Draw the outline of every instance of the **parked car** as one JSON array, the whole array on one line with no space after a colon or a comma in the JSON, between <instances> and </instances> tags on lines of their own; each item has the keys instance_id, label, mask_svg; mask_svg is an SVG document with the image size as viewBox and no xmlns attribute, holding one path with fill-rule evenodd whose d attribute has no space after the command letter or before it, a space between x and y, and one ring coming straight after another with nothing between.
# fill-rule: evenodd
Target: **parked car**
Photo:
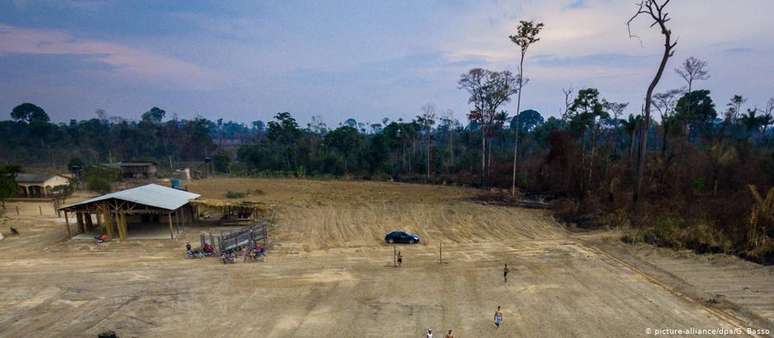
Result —
<instances>
[{"instance_id":1,"label":"parked car","mask_svg":"<svg viewBox=\"0 0 774 338\"><path fill-rule=\"evenodd\" d=\"M401 243L414 244L420 242L420 237L416 234L403 231L393 231L385 235L385 242L390 244L395 243Z\"/></svg>"}]
</instances>

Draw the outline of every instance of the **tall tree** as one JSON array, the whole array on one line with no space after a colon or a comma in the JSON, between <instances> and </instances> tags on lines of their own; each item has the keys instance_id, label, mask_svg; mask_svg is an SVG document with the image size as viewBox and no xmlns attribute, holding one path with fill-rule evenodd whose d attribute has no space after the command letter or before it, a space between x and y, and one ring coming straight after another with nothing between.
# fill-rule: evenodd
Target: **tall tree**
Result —
<instances>
[{"instance_id":1,"label":"tall tree","mask_svg":"<svg viewBox=\"0 0 774 338\"><path fill-rule=\"evenodd\" d=\"M626 120L621 120L621 122L623 129L629 137L629 144L628 159L629 163L633 163L635 145L636 145L638 139L636 135L639 129L639 125L641 124L642 120L642 115L634 115L630 114Z\"/></svg>"},{"instance_id":2,"label":"tall tree","mask_svg":"<svg viewBox=\"0 0 774 338\"><path fill-rule=\"evenodd\" d=\"M692 91L692 85L694 81L699 80L706 80L710 78L709 73L707 69L707 62L703 60L693 57L689 57L677 68L675 68L675 72L682 78L686 81L687 85L687 91L690 92Z\"/></svg>"},{"instance_id":3,"label":"tall tree","mask_svg":"<svg viewBox=\"0 0 774 338\"><path fill-rule=\"evenodd\" d=\"M572 103L572 101L571 97L574 90L574 89L570 87L571 88L562 88L562 90L564 97L564 110L562 113L562 119L566 121L569 120L569 110Z\"/></svg>"},{"instance_id":4,"label":"tall tree","mask_svg":"<svg viewBox=\"0 0 774 338\"><path fill-rule=\"evenodd\" d=\"M23 103L13 108L11 113L11 117L15 120L21 121L29 123L46 123L50 121L48 114L40 107L34 104L30 103Z\"/></svg>"},{"instance_id":5,"label":"tall tree","mask_svg":"<svg viewBox=\"0 0 774 338\"><path fill-rule=\"evenodd\" d=\"M734 95L727 104L726 118L729 123L734 123L742 111L742 104L746 103L747 99L740 95Z\"/></svg>"},{"instance_id":6,"label":"tall tree","mask_svg":"<svg viewBox=\"0 0 774 338\"><path fill-rule=\"evenodd\" d=\"M599 126L597 121L609 117L603 104L604 100L600 100L598 90L594 88L587 88L579 91L577 96L569 110L571 115L570 125L577 133L581 140L585 140L585 134L588 129L590 136L590 143L589 141L590 153L589 160L585 161L585 146L583 147L582 158L582 163L588 162L588 179L590 183L593 172L593 168L596 151L596 143Z\"/></svg>"},{"instance_id":7,"label":"tall tree","mask_svg":"<svg viewBox=\"0 0 774 338\"><path fill-rule=\"evenodd\" d=\"M638 204L642 188L642 182L645 171L647 147L647 138L651 115L652 95L662 76L669 59L674 55L674 49L677 43L672 41L671 37L672 33L667 27L667 22L671 20L666 8L671 0L642 0L637 4L638 8L634 15L627 22L630 37L635 37L631 33L631 24L640 16L648 17L651 22L650 27L658 26L664 38L664 49L658 69L647 90L645 98L644 117L641 134L640 151L638 162L635 189L633 196L635 204Z\"/></svg>"},{"instance_id":8,"label":"tall tree","mask_svg":"<svg viewBox=\"0 0 774 338\"><path fill-rule=\"evenodd\" d=\"M166 111L154 106L149 110L142 114L141 117L142 121L148 122L154 124L160 124L163 120L166 114Z\"/></svg>"},{"instance_id":9,"label":"tall tree","mask_svg":"<svg viewBox=\"0 0 774 338\"><path fill-rule=\"evenodd\" d=\"M417 117L417 121L425 134L426 138L426 177L428 181L431 175L432 133L432 127L435 123L435 119L436 115L435 111L435 107L432 103L428 103L421 107L421 114Z\"/></svg>"},{"instance_id":10,"label":"tall tree","mask_svg":"<svg viewBox=\"0 0 774 338\"><path fill-rule=\"evenodd\" d=\"M454 117L454 110L448 109L445 115L440 118L440 129L445 132L448 144L447 152L448 156L447 164L446 165L447 169L447 173L454 164L454 135L461 126L459 121Z\"/></svg>"},{"instance_id":11,"label":"tall tree","mask_svg":"<svg viewBox=\"0 0 774 338\"><path fill-rule=\"evenodd\" d=\"M485 185L485 176L487 172L487 138L491 137L498 126L502 126L507 113L498 110L501 105L510 100L510 97L518 92L517 81L509 71L496 72L479 68L475 68L462 75L458 83L459 88L467 91L470 95L468 103L472 104L473 108L468 115L469 120L476 123L480 128L482 139L482 148L481 159L482 163L481 184Z\"/></svg>"},{"instance_id":12,"label":"tall tree","mask_svg":"<svg viewBox=\"0 0 774 338\"><path fill-rule=\"evenodd\" d=\"M520 58L518 82L518 89L516 113L515 117L517 126L519 125L518 120L520 111L520 104L523 86L524 64L524 59L529 46L539 41L538 35L544 25L542 22L526 21L521 21L516 29L516 34L509 36L510 40L514 43L519 46L521 51ZM516 181L516 170L518 154L519 136L519 129L515 129L514 144L513 167L511 195L515 197Z\"/></svg>"},{"instance_id":13,"label":"tall tree","mask_svg":"<svg viewBox=\"0 0 774 338\"><path fill-rule=\"evenodd\" d=\"M354 154L362 143L361 136L356 128L348 125L344 125L325 134L325 142L327 146L333 148L341 154L344 160L344 169L345 173L349 173L349 163Z\"/></svg>"},{"instance_id":14,"label":"tall tree","mask_svg":"<svg viewBox=\"0 0 774 338\"><path fill-rule=\"evenodd\" d=\"M662 155L666 153L668 141L668 136L671 128L675 121L673 117L678 96L679 96L683 93L683 89L673 89L662 93L658 93L654 95L654 102L653 104L657 111L659 112L662 126Z\"/></svg>"},{"instance_id":15,"label":"tall tree","mask_svg":"<svg viewBox=\"0 0 774 338\"><path fill-rule=\"evenodd\" d=\"M682 96L677 102L674 116L677 122L680 123L685 135L688 135L691 129L696 129L705 136L708 136L712 128L712 124L717 115L713 101L708 90L696 90Z\"/></svg>"}]
</instances>

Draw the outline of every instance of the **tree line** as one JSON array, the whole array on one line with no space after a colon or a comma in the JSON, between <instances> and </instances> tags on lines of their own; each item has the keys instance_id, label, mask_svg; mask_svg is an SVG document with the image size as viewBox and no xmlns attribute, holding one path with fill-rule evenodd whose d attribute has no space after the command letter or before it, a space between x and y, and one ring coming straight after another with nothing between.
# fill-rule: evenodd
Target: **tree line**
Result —
<instances>
[{"instance_id":1,"label":"tree line","mask_svg":"<svg viewBox=\"0 0 774 338\"><path fill-rule=\"evenodd\" d=\"M76 158L88 163L121 159L151 158L160 161L199 161L211 156L216 170L234 175L334 176L435 183L454 183L509 191L510 198L518 198L518 193L537 193L557 199L556 213L579 226L622 226L636 230L627 235L627 240L745 255L761 261L774 262L774 131L774 98L754 104L739 94L727 99L715 97L700 84L711 77L708 62L691 56L671 72L667 67L676 47L669 25L668 0L642 0L628 23L644 19L664 37L663 52L655 75L645 91L645 101L631 104L608 99L597 88L562 88L563 112L547 117L533 109L519 109L529 83L523 68L528 49L540 41L541 22L520 21L509 39L517 46L521 61L515 71L474 68L459 76L457 86L468 99L469 111L459 115L429 103L418 108L414 118L360 122L351 118L331 128L317 115L303 127L290 112L278 112L270 122L255 121L249 126L233 122L213 121L200 117L189 120L167 119L164 110L155 107L142 114L138 122L99 116L91 120L52 124L41 108L25 102L10 113L13 120L0 122L2 159L12 163L49 161L56 164ZM660 79L671 74L685 81L685 87L657 90ZM509 114L506 106L515 97L517 114ZM238 147L224 147L224 140L240 140Z\"/></svg>"}]
</instances>

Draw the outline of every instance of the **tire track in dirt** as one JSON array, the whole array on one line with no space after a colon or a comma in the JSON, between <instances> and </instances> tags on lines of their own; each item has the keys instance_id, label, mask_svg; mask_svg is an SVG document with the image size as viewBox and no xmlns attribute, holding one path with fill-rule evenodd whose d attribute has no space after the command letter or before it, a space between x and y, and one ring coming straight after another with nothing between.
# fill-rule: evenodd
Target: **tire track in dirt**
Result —
<instances>
[{"instance_id":1,"label":"tire track in dirt","mask_svg":"<svg viewBox=\"0 0 774 338\"><path fill-rule=\"evenodd\" d=\"M740 328L747 328L749 321L726 311L708 306L700 300L695 299L678 290L674 287L662 282L649 274L644 272L635 266L606 252L592 246L584 245L584 248L598 256L609 261L609 264L620 266L640 276L655 285L665 290L671 294L687 302L697 305L720 320L729 324L733 327ZM756 334L751 335L744 333L748 336L757 337L764 337Z\"/></svg>"}]
</instances>

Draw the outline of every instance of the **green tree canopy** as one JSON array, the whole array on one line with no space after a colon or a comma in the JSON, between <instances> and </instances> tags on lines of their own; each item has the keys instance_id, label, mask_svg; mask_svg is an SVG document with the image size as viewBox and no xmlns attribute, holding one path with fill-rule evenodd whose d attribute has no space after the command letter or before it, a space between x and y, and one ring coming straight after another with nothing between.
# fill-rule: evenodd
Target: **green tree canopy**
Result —
<instances>
[{"instance_id":1,"label":"green tree canopy","mask_svg":"<svg viewBox=\"0 0 774 338\"><path fill-rule=\"evenodd\" d=\"M518 118L511 118L510 128L516 128L516 121L518 120L519 127L520 132L528 132L534 130L538 126L545 122L543 117L538 111L531 109L521 111L523 112L519 113Z\"/></svg>"},{"instance_id":2,"label":"green tree canopy","mask_svg":"<svg viewBox=\"0 0 774 338\"><path fill-rule=\"evenodd\" d=\"M17 191L17 184L15 178L16 174L21 170L18 166L6 165L2 165L0 168L0 204L1 202L4 209L5 205L5 200L15 195Z\"/></svg>"},{"instance_id":3,"label":"green tree canopy","mask_svg":"<svg viewBox=\"0 0 774 338\"><path fill-rule=\"evenodd\" d=\"M675 108L675 118L683 124L691 124L704 129L709 128L711 124L717 117L717 113L713 102L709 90L695 90L682 96L678 101Z\"/></svg>"},{"instance_id":4,"label":"green tree canopy","mask_svg":"<svg viewBox=\"0 0 774 338\"><path fill-rule=\"evenodd\" d=\"M143 122L147 122L155 124L160 124L163 120L166 114L166 111L154 106L149 110L142 114L141 118Z\"/></svg>"},{"instance_id":5,"label":"green tree canopy","mask_svg":"<svg viewBox=\"0 0 774 338\"><path fill-rule=\"evenodd\" d=\"M15 120L22 121L29 123L45 123L50 121L48 114L40 107L34 104L30 103L23 103L15 107L14 107L11 113L11 117Z\"/></svg>"}]
</instances>

